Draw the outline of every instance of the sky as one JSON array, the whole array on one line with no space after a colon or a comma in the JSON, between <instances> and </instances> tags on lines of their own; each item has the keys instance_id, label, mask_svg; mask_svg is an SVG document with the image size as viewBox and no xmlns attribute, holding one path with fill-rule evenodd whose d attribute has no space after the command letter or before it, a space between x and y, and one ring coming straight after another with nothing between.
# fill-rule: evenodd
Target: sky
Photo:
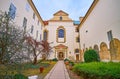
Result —
<instances>
[{"instance_id":1,"label":"sky","mask_svg":"<svg viewBox=\"0 0 120 79\"><path fill-rule=\"evenodd\" d=\"M34 3L43 20L48 20L52 18L54 13L55 13L60 10L62 10L67 13L68 13L70 18L77 21L78 19L79 21L79 17L84 16L85 16L86 13L91 5L93 1L94 0L33 0Z\"/></svg>"}]
</instances>

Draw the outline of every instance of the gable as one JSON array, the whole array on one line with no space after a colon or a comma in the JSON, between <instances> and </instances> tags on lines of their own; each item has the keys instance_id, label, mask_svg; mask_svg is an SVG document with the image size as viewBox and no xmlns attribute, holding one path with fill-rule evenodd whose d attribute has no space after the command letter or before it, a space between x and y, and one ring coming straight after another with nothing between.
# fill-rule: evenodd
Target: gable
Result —
<instances>
[{"instance_id":1,"label":"gable","mask_svg":"<svg viewBox=\"0 0 120 79\"><path fill-rule=\"evenodd\" d=\"M53 15L56 16L67 16L69 15L65 12L61 10L57 12Z\"/></svg>"},{"instance_id":2,"label":"gable","mask_svg":"<svg viewBox=\"0 0 120 79\"><path fill-rule=\"evenodd\" d=\"M53 17L53 18L48 21L68 21L72 22L72 20L73 19L69 18L69 14L68 14L65 12L61 10L57 12L56 12Z\"/></svg>"}]
</instances>

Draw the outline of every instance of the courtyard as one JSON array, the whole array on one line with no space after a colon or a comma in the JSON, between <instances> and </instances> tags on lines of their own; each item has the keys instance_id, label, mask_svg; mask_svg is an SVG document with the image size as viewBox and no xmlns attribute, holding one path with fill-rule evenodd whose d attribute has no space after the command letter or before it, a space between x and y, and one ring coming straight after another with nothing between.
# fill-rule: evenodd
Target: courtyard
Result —
<instances>
[{"instance_id":1,"label":"courtyard","mask_svg":"<svg viewBox=\"0 0 120 79\"><path fill-rule=\"evenodd\" d=\"M43 0L45 1L37 0L1 0L0 3L0 79L120 79L120 26L120 5L119 7L120 0L80 0L76 1L72 0L55 0L57 1L51 0Z\"/></svg>"}]
</instances>

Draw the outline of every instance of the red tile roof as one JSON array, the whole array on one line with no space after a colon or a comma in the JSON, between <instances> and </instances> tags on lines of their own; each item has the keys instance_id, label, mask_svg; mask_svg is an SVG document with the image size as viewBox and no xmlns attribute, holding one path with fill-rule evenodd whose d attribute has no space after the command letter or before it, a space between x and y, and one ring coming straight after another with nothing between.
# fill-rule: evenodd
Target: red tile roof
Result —
<instances>
[{"instance_id":1,"label":"red tile roof","mask_svg":"<svg viewBox=\"0 0 120 79\"><path fill-rule=\"evenodd\" d=\"M45 26L48 25L48 21L43 21Z\"/></svg>"}]
</instances>

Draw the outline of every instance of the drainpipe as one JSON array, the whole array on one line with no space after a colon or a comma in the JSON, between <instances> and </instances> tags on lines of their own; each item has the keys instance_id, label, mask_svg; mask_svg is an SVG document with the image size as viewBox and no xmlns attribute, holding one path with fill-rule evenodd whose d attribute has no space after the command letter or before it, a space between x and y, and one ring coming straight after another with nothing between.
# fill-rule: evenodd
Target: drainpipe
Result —
<instances>
[{"instance_id":1,"label":"drainpipe","mask_svg":"<svg viewBox=\"0 0 120 79\"><path fill-rule=\"evenodd\" d=\"M80 29L78 33L79 39L79 49L80 57L80 61L82 61L82 57L81 54L82 56L80 49L81 51L81 47L80 38Z\"/></svg>"}]
</instances>

